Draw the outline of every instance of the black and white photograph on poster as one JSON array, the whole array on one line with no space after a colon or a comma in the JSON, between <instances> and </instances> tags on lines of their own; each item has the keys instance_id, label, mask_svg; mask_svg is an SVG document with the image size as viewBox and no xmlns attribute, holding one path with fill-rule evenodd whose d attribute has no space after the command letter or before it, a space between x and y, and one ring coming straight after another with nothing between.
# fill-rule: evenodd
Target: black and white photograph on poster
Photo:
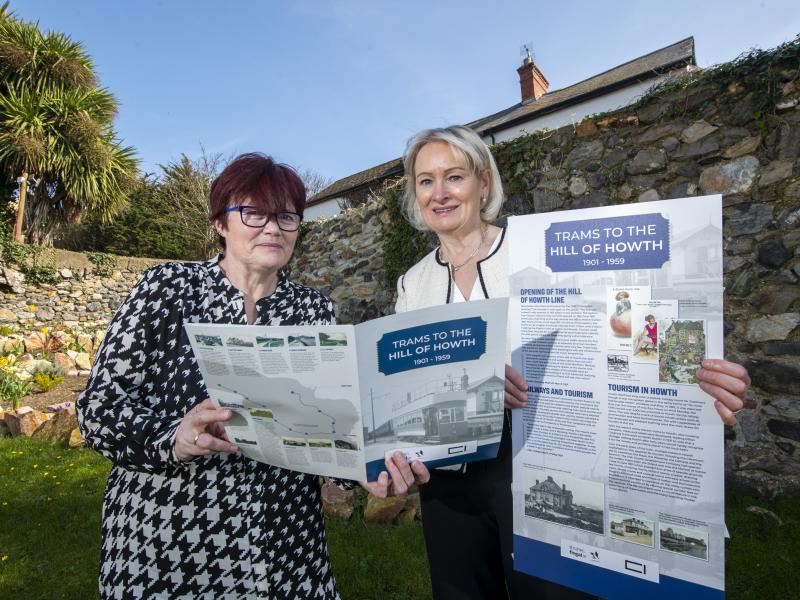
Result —
<instances>
[{"instance_id":1,"label":"black and white photograph on poster","mask_svg":"<svg viewBox=\"0 0 800 600\"><path fill-rule=\"evenodd\" d=\"M464 367L441 378L421 382L413 392L398 392L370 389L365 391L369 396L370 410L365 417L365 439L367 443L385 445L387 450L397 447L398 442L410 442L416 445L434 445L449 444L471 440L498 437L502 432L505 379L492 372L469 370ZM371 419L373 407L390 406L392 410L381 413L374 409L375 420Z\"/></svg>"},{"instance_id":2,"label":"black and white photograph on poster","mask_svg":"<svg viewBox=\"0 0 800 600\"><path fill-rule=\"evenodd\" d=\"M293 347L309 347L317 345L316 337L312 335L289 335L288 338L288 346Z\"/></svg>"},{"instance_id":3,"label":"black and white photograph on poster","mask_svg":"<svg viewBox=\"0 0 800 600\"><path fill-rule=\"evenodd\" d=\"M658 321L673 320L678 319L678 300L651 300L646 303L637 303L633 305L631 313L632 321L632 354L634 362L656 365L658 361Z\"/></svg>"},{"instance_id":4,"label":"black and white photograph on poster","mask_svg":"<svg viewBox=\"0 0 800 600\"><path fill-rule=\"evenodd\" d=\"M329 333L319 333L320 346L326 347L327 346L347 346L347 337L345 333L341 332L333 332Z\"/></svg>"},{"instance_id":5,"label":"black and white photograph on poster","mask_svg":"<svg viewBox=\"0 0 800 600\"><path fill-rule=\"evenodd\" d=\"M235 336L229 336L226 340L226 345L236 347L253 347L253 342L247 339Z\"/></svg>"},{"instance_id":6,"label":"black and white photograph on poster","mask_svg":"<svg viewBox=\"0 0 800 600\"><path fill-rule=\"evenodd\" d=\"M541 519L562 525L602 535L604 531L604 518L605 494L603 482L573 478L559 473L553 475L544 471L531 469L526 473L525 516Z\"/></svg>"},{"instance_id":7,"label":"black and white photograph on poster","mask_svg":"<svg viewBox=\"0 0 800 600\"><path fill-rule=\"evenodd\" d=\"M634 304L650 301L650 286L609 286L607 290L607 347L609 351L628 352L632 351L631 335L632 331L632 308Z\"/></svg>"},{"instance_id":8,"label":"black and white photograph on poster","mask_svg":"<svg viewBox=\"0 0 800 600\"><path fill-rule=\"evenodd\" d=\"M283 347L285 344L285 340L281 337L268 337L256 336L256 344L260 347L270 348L279 347Z\"/></svg>"},{"instance_id":9,"label":"black and white photograph on poster","mask_svg":"<svg viewBox=\"0 0 800 600\"><path fill-rule=\"evenodd\" d=\"M619 540L651 547L654 545L654 524L652 521L621 513L609 512L610 532L611 537Z\"/></svg>"},{"instance_id":10,"label":"black and white photograph on poster","mask_svg":"<svg viewBox=\"0 0 800 600\"><path fill-rule=\"evenodd\" d=\"M624 354L609 354L607 357L607 367L609 372L624 373L629 373L629 357Z\"/></svg>"},{"instance_id":11,"label":"black and white photograph on poster","mask_svg":"<svg viewBox=\"0 0 800 600\"><path fill-rule=\"evenodd\" d=\"M706 343L705 322L701 320L689 320L676 319L672 320L663 320L658 323L659 379L660 383L693 384L698 384L697 373L706 355Z\"/></svg>"},{"instance_id":12,"label":"black and white photograph on poster","mask_svg":"<svg viewBox=\"0 0 800 600\"><path fill-rule=\"evenodd\" d=\"M708 533L700 530L695 530L668 524L661 523L659 526L659 546L661 550L681 554L695 558L708 561Z\"/></svg>"}]
</instances>

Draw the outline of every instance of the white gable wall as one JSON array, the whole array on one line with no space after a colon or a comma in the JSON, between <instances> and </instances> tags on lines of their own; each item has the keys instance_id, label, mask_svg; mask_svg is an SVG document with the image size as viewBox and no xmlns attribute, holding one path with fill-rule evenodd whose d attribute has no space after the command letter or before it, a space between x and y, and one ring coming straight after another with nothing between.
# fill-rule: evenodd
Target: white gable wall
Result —
<instances>
[{"instance_id":1,"label":"white gable wall","mask_svg":"<svg viewBox=\"0 0 800 600\"><path fill-rule=\"evenodd\" d=\"M508 140L543 129L554 130L569 124L578 125L583 118L589 115L613 111L631 104L639 99L653 86L667 79L670 75L665 75L645 82L632 85L603 95L530 120L510 128L494 132L493 137L485 134L484 139L487 143L496 143Z\"/></svg>"}]
</instances>

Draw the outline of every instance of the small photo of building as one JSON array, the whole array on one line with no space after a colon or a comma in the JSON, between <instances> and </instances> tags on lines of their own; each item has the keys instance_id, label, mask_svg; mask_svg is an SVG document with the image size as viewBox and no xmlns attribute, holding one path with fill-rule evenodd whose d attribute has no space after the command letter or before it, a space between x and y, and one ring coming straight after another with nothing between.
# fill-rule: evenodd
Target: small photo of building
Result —
<instances>
[{"instance_id":1,"label":"small photo of building","mask_svg":"<svg viewBox=\"0 0 800 600\"><path fill-rule=\"evenodd\" d=\"M347 337L346 333L342 332L332 332L330 333L319 333L320 346L347 346Z\"/></svg>"},{"instance_id":2,"label":"small photo of building","mask_svg":"<svg viewBox=\"0 0 800 600\"><path fill-rule=\"evenodd\" d=\"M530 517L549 521L558 524L602 535L604 531L604 483L574 478L560 474L551 475L542 471L530 470L527 475L528 491L525 495L525 514Z\"/></svg>"},{"instance_id":3,"label":"small photo of building","mask_svg":"<svg viewBox=\"0 0 800 600\"><path fill-rule=\"evenodd\" d=\"M197 343L203 346L223 346L222 338L218 336L196 334L195 339Z\"/></svg>"},{"instance_id":4,"label":"small photo of building","mask_svg":"<svg viewBox=\"0 0 800 600\"><path fill-rule=\"evenodd\" d=\"M659 381L663 383L698 384L697 373L706 354L705 322L701 320L663 320L658 323L658 333Z\"/></svg>"},{"instance_id":5,"label":"small photo of building","mask_svg":"<svg viewBox=\"0 0 800 600\"><path fill-rule=\"evenodd\" d=\"M227 346L242 347L253 347L254 345L252 341L248 339L235 336L229 336L226 341Z\"/></svg>"},{"instance_id":6,"label":"small photo of building","mask_svg":"<svg viewBox=\"0 0 800 600\"><path fill-rule=\"evenodd\" d=\"M288 338L288 345L291 347L307 346L305 347L313 346L317 346L317 341L315 336L311 335L297 335L293 336L291 334Z\"/></svg>"},{"instance_id":7,"label":"small photo of building","mask_svg":"<svg viewBox=\"0 0 800 600\"><path fill-rule=\"evenodd\" d=\"M610 533L611 537L617 539L650 547L654 546L654 522L623 514L611 512L609 515L610 525Z\"/></svg>"},{"instance_id":8,"label":"small photo of building","mask_svg":"<svg viewBox=\"0 0 800 600\"><path fill-rule=\"evenodd\" d=\"M336 439L334 442L336 449L343 450L348 450L357 451L359 448L357 443L344 440L340 439Z\"/></svg>"},{"instance_id":9,"label":"small photo of building","mask_svg":"<svg viewBox=\"0 0 800 600\"><path fill-rule=\"evenodd\" d=\"M661 550L677 553L708 561L708 533L704 531L694 530L667 524L661 523L659 527L659 546Z\"/></svg>"},{"instance_id":10,"label":"small photo of building","mask_svg":"<svg viewBox=\"0 0 800 600\"><path fill-rule=\"evenodd\" d=\"M333 442L329 439L309 439L308 442L309 447L316 448L327 448L329 449L333 447Z\"/></svg>"},{"instance_id":11,"label":"small photo of building","mask_svg":"<svg viewBox=\"0 0 800 600\"><path fill-rule=\"evenodd\" d=\"M285 446L298 447L306 447L307 445L305 438L295 438L285 437L281 439Z\"/></svg>"}]
</instances>

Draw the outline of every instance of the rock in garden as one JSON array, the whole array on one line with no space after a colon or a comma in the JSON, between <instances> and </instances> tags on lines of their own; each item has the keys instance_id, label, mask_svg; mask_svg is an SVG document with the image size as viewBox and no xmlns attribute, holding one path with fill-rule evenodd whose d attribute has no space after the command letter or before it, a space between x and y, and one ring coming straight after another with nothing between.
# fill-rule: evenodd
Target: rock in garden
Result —
<instances>
[{"instance_id":1,"label":"rock in garden","mask_svg":"<svg viewBox=\"0 0 800 600\"><path fill-rule=\"evenodd\" d=\"M323 507L326 515L345 519L349 519L352 515L354 510L355 490L345 490L330 482L323 483L321 494L323 502Z\"/></svg>"},{"instance_id":2,"label":"rock in garden","mask_svg":"<svg viewBox=\"0 0 800 600\"><path fill-rule=\"evenodd\" d=\"M3 344L2 348L3 352L7 354L12 353L16 353L24 350L24 346L22 340L15 338L8 338Z\"/></svg>"},{"instance_id":3,"label":"rock in garden","mask_svg":"<svg viewBox=\"0 0 800 600\"><path fill-rule=\"evenodd\" d=\"M74 358L75 364L79 370L86 371L91 370L91 362L90 355L86 352L78 352Z\"/></svg>"},{"instance_id":4,"label":"rock in garden","mask_svg":"<svg viewBox=\"0 0 800 600\"><path fill-rule=\"evenodd\" d=\"M12 436L31 436L38 427L50 418L47 414L35 410L30 407L26 406L21 408L15 413L9 412L5 413L5 422Z\"/></svg>"},{"instance_id":5,"label":"rock in garden","mask_svg":"<svg viewBox=\"0 0 800 600\"><path fill-rule=\"evenodd\" d=\"M63 331L55 331L50 334L47 344L48 344L48 350L53 352L61 350L67 347L72 341L71 336Z\"/></svg>"},{"instance_id":6,"label":"rock in garden","mask_svg":"<svg viewBox=\"0 0 800 600\"><path fill-rule=\"evenodd\" d=\"M724 164L707 168L700 174L700 188L707 194L727 194L748 193L752 187L753 181L758 171L760 163L756 157L749 155Z\"/></svg>"},{"instance_id":7,"label":"rock in garden","mask_svg":"<svg viewBox=\"0 0 800 600\"><path fill-rule=\"evenodd\" d=\"M76 339L77 344L87 352L91 353L94 348L94 344L92 336L84 334L79 334Z\"/></svg>"},{"instance_id":8,"label":"rock in garden","mask_svg":"<svg viewBox=\"0 0 800 600\"><path fill-rule=\"evenodd\" d=\"M24 280L25 278L23 274L15 270L5 266L0 266L0 286L6 286L15 294L25 294Z\"/></svg>"},{"instance_id":9,"label":"rock in garden","mask_svg":"<svg viewBox=\"0 0 800 600\"><path fill-rule=\"evenodd\" d=\"M74 410L64 408L55 413L54 417L43 423L32 433L32 437L40 439L47 440L63 444L67 444L72 431L78 427L77 419Z\"/></svg>"},{"instance_id":10,"label":"rock in garden","mask_svg":"<svg viewBox=\"0 0 800 600\"><path fill-rule=\"evenodd\" d=\"M6 322L4 323L12 322L16 322L17 318L14 312L8 309L4 308L0 308L0 322Z\"/></svg>"},{"instance_id":11,"label":"rock in garden","mask_svg":"<svg viewBox=\"0 0 800 600\"><path fill-rule=\"evenodd\" d=\"M757 318L750 321L747 326L746 334L747 340L755 343L760 342L776 340L780 341L785 340L790 333L800 324L800 313L785 313L783 314L766 316Z\"/></svg>"},{"instance_id":12,"label":"rock in garden","mask_svg":"<svg viewBox=\"0 0 800 600\"><path fill-rule=\"evenodd\" d=\"M406 499L401 496L394 496L386 498L378 498L370 494L364 512L364 519L369 522L373 522L388 523L394 520L405 507Z\"/></svg>"},{"instance_id":13,"label":"rock in garden","mask_svg":"<svg viewBox=\"0 0 800 600\"><path fill-rule=\"evenodd\" d=\"M781 242L774 240L767 240L758 247L757 261L761 264L765 266L774 268L782 266L791 257L791 253L785 248Z\"/></svg>"},{"instance_id":14,"label":"rock in garden","mask_svg":"<svg viewBox=\"0 0 800 600\"><path fill-rule=\"evenodd\" d=\"M67 354L60 352L56 352L53 357L53 363L58 366L60 366L68 370L74 368L75 364L73 360Z\"/></svg>"},{"instance_id":15,"label":"rock in garden","mask_svg":"<svg viewBox=\"0 0 800 600\"><path fill-rule=\"evenodd\" d=\"M79 428L75 428L70 434L67 444L69 448L76 448L85 446L86 444L85 440L81 434Z\"/></svg>"},{"instance_id":16,"label":"rock in garden","mask_svg":"<svg viewBox=\"0 0 800 600\"><path fill-rule=\"evenodd\" d=\"M28 335L24 339L24 344L26 352L31 353L41 352L44 348L44 345L47 337L41 332L36 331Z\"/></svg>"}]
</instances>

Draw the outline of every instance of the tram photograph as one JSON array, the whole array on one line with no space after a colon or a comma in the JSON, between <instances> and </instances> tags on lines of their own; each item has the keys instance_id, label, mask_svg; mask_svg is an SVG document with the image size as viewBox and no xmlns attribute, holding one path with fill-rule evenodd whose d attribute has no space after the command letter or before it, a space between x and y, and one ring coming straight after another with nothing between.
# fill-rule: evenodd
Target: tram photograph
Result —
<instances>
[{"instance_id":1,"label":"tram photograph","mask_svg":"<svg viewBox=\"0 0 800 600\"><path fill-rule=\"evenodd\" d=\"M365 427L365 439L384 442L395 440L427 445L452 443L498 436L502 430L504 379L494 374L472 381L464 369L462 375L450 376L428 382L413 392L407 392L405 397L392 403L391 418L372 429Z\"/></svg>"}]
</instances>

